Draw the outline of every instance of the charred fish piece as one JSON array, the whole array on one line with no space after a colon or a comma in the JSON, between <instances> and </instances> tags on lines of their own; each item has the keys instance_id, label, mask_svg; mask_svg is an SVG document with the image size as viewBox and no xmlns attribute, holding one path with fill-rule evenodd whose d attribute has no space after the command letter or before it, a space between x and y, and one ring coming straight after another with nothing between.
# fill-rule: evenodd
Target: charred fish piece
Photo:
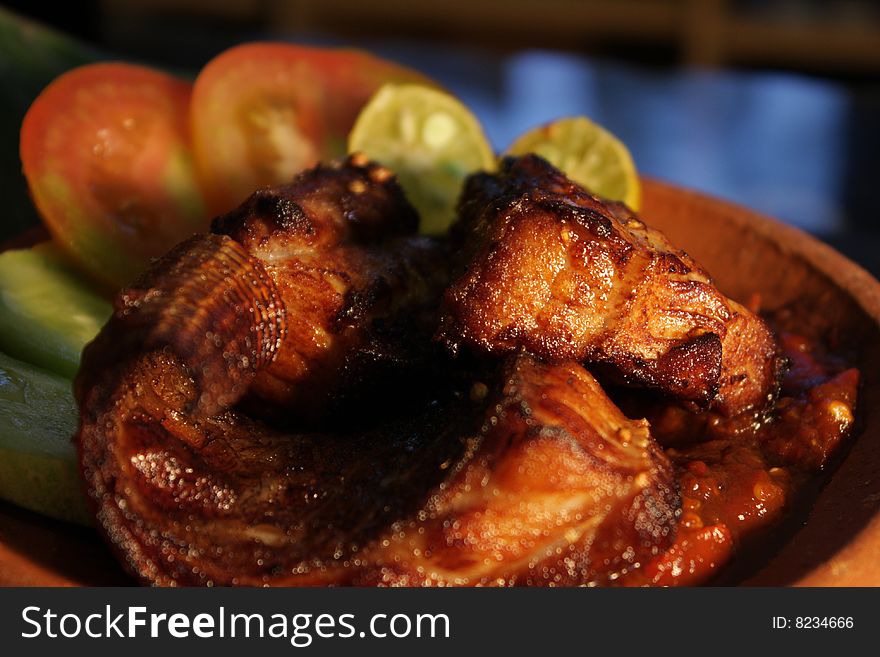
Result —
<instances>
[{"instance_id":1,"label":"charred fish piece","mask_svg":"<svg viewBox=\"0 0 880 657\"><path fill-rule=\"evenodd\" d=\"M783 365L772 331L757 315L719 292L706 272L689 255L673 247L660 232L650 228L622 204L602 201L574 183L540 157L531 155L504 159L498 174L476 173L467 182L460 201L459 219L451 231L458 267L455 280L445 293L439 339L454 351L463 348L484 354L504 354L523 348L551 360L571 359L608 366L627 382L653 388L702 408L711 407L727 416L765 407L776 394Z\"/></svg>"},{"instance_id":2,"label":"charred fish piece","mask_svg":"<svg viewBox=\"0 0 880 657\"><path fill-rule=\"evenodd\" d=\"M429 337L436 327L438 302L449 280L448 253L443 242L417 235L418 217L390 171L358 154L344 161L315 167L300 174L289 184L258 191L235 210L213 221L212 232L230 236L258 261L274 283L286 316L286 333L273 362L258 374L249 392L264 409L267 401L293 416L319 416L340 407L341 401L378 390L378 380L382 374L386 383L401 379L395 389L404 392L417 367L433 368Z\"/></svg>"},{"instance_id":3,"label":"charred fish piece","mask_svg":"<svg viewBox=\"0 0 880 657\"><path fill-rule=\"evenodd\" d=\"M416 235L418 217L389 170L354 155L347 160L308 170L286 185L259 190L234 211L213 221L213 235L196 235L162 258L137 282L118 296L114 317L86 353L86 360L103 361L103 367L88 367L82 378L90 386L94 376L124 360L125 354L168 345L203 380L205 395L212 395L209 379L217 379L211 352L228 353L228 342L241 322L251 325L250 344L258 353L244 354L240 363L225 362L224 366L240 370L240 380L223 399L203 400L212 410L229 407L232 397L257 405L263 418L273 412L278 418L313 421L336 415L333 409L346 408L363 396L361 408L370 409L376 395L394 392L404 395L434 367L435 350L429 340L436 327L438 303L448 279L448 258L444 243ZM251 292L257 305L248 305Z\"/></svg>"},{"instance_id":4,"label":"charred fish piece","mask_svg":"<svg viewBox=\"0 0 880 657\"><path fill-rule=\"evenodd\" d=\"M615 408L589 373L575 362L548 366L530 355L511 357L496 382L474 384L469 394L452 394L412 415L363 433L286 434L233 411L201 418L188 414L202 393L186 367L168 350L154 350L132 359L113 383L86 396L78 440L83 472L104 533L126 567L143 582L158 585L600 585L636 569L671 545L679 511L679 498L670 463L652 441L645 421L630 421Z\"/></svg>"}]
</instances>

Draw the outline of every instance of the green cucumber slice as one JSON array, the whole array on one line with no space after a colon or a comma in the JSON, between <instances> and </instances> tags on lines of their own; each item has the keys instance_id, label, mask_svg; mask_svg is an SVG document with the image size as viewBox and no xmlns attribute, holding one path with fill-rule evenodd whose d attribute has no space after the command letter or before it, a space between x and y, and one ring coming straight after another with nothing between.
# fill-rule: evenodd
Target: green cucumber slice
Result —
<instances>
[{"instance_id":1,"label":"green cucumber slice","mask_svg":"<svg viewBox=\"0 0 880 657\"><path fill-rule=\"evenodd\" d=\"M79 473L76 451L72 439L77 427L78 413L70 381L22 362L0 353L0 497L19 506L59 519L86 525L93 524L92 515L88 510Z\"/></svg>"},{"instance_id":2,"label":"green cucumber slice","mask_svg":"<svg viewBox=\"0 0 880 657\"><path fill-rule=\"evenodd\" d=\"M67 264L56 248L48 242L29 249L7 251L0 254L0 350L12 356L68 378L73 378L78 370L81 352L85 344L92 340L111 314L111 305L90 289Z\"/></svg>"}]
</instances>

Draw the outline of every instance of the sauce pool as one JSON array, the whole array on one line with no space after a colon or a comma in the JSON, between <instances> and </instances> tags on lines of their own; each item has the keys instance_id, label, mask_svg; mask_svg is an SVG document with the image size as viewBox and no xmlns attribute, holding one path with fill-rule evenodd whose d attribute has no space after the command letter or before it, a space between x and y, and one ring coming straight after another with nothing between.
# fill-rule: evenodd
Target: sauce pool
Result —
<instances>
[{"instance_id":1,"label":"sauce pool","mask_svg":"<svg viewBox=\"0 0 880 657\"><path fill-rule=\"evenodd\" d=\"M688 586L706 583L749 546L757 544L790 515L802 492L814 485L849 434L854 422L859 371L844 367L816 343L793 333L779 334L780 349L790 362L778 399L770 412L758 417L748 414L730 419L711 412L695 414L674 406L653 406L641 409L650 421L654 435L678 470L683 509L674 545L641 568L622 576L618 583L628 585Z\"/></svg>"}]
</instances>

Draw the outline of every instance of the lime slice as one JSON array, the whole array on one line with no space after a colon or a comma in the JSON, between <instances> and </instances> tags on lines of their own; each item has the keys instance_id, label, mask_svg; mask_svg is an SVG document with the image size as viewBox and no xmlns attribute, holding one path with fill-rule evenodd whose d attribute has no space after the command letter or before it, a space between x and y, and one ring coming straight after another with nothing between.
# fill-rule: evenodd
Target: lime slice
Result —
<instances>
[{"instance_id":1,"label":"lime slice","mask_svg":"<svg viewBox=\"0 0 880 657\"><path fill-rule=\"evenodd\" d=\"M0 349L13 356L69 378L77 373L82 347L94 337L111 314L111 305L92 290L66 263L64 259L50 242L29 249L4 251L0 256Z\"/></svg>"},{"instance_id":2,"label":"lime slice","mask_svg":"<svg viewBox=\"0 0 880 657\"><path fill-rule=\"evenodd\" d=\"M71 381L46 372L0 353L0 497L22 507L59 519L85 524L92 524L92 518L87 508L77 464L76 451L71 439L76 430L78 419L77 407L73 397Z\"/></svg>"},{"instance_id":3,"label":"lime slice","mask_svg":"<svg viewBox=\"0 0 880 657\"><path fill-rule=\"evenodd\" d=\"M387 84L380 89L362 110L349 136L349 152L361 152L395 172L408 198L420 213L421 219L420 231L425 234L442 234L455 218L455 206L466 176L480 170L494 170L496 163L494 154L476 117L459 101L451 95L426 86Z\"/></svg>"},{"instance_id":4,"label":"lime slice","mask_svg":"<svg viewBox=\"0 0 880 657\"><path fill-rule=\"evenodd\" d=\"M507 150L506 155L537 154L561 170L572 180L580 184L594 194L607 199L622 201L635 211L639 209L641 193L638 177L631 155L625 145L608 131L584 117L571 117L560 119L532 130L519 137Z\"/></svg>"}]
</instances>

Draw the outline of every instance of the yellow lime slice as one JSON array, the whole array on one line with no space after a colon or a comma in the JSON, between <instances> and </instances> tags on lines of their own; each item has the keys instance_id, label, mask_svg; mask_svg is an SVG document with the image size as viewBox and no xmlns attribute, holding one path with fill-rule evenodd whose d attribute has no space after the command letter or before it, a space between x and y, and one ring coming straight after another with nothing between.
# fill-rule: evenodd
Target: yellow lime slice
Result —
<instances>
[{"instance_id":1,"label":"yellow lime slice","mask_svg":"<svg viewBox=\"0 0 880 657\"><path fill-rule=\"evenodd\" d=\"M635 211L639 209L641 194L638 176L631 156L625 145L608 131L585 117L569 117L560 119L527 132L514 141L505 154L514 155L534 153L544 158L561 170L571 179L585 187L592 193L607 199L622 201Z\"/></svg>"},{"instance_id":2,"label":"yellow lime slice","mask_svg":"<svg viewBox=\"0 0 880 657\"><path fill-rule=\"evenodd\" d=\"M456 98L446 93L425 86L387 84L378 90L361 112L349 136L348 152L361 152L395 172L408 198L421 215L420 233L441 235L455 218L455 206L465 178L472 173L481 170L493 170L496 165L495 156L476 117Z\"/></svg>"}]
</instances>

